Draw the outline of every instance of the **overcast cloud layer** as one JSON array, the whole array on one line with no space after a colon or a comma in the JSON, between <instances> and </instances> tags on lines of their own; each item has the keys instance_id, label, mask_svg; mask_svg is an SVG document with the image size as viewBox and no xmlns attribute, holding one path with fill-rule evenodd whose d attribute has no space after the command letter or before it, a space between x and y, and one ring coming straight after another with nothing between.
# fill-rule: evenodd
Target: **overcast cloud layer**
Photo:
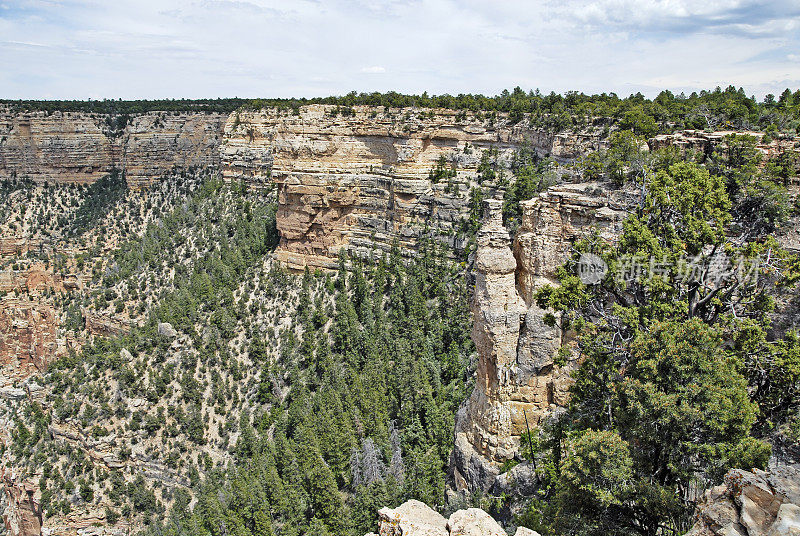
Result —
<instances>
[{"instance_id":1,"label":"overcast cloud layer","mask_svg":"<svg viewBox=\"0 0 800 536\"><path fill-rule=\"evenodd\" d=\"M434 0L211 0L189 1L165 0L0 0L0 98L55 98L274 97L335 95L352 91L382 91L495 94L505 88L595 92L612 91L624 96L639 90L652 97L664 88L679 92L734 84L759 97L787 88L800 89L800 3L796 0L751 1L723 0L464 1Z\"/></svg>"}]
</instances>

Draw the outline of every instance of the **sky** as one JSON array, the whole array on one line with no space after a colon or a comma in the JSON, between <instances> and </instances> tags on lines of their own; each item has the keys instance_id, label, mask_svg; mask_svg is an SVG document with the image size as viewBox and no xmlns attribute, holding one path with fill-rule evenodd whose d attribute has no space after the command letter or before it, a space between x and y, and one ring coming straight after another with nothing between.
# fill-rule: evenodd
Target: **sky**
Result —
<instances>
[{"instance_id":1,"label":"sky","mask_svg":"<svg viewBox=\"0 0 800 536\"><path fill-rule=\"evenodd\" d=\"M560 0L460 0L135 0L0 0L0 98L50 99L252 97L308 97L391 90L407 93L482 93L490 96L519 85L525 90L611 92L624 96L639 91L652 98L665 88L677 93L733 84L758 97L800 87L800 0Z\"/></svg>"}]
</instances>

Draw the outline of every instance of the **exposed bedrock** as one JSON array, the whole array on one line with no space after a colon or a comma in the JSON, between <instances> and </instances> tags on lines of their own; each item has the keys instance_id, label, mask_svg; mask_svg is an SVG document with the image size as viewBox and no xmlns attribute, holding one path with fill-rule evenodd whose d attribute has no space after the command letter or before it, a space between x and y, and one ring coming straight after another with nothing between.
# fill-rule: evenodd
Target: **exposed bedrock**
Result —
<instances>
[{"instance_id":1,"label":"exposed bedrock","mask_svg":"<svg viewBox=\"0 0 800 536\"><path fill-rule=\"evenodd\" d=\"M507 165L513 154L523 143L564 163L601 146L600 133L555 135L528 127L525 122L512 125L503 117L492 120L463 115L451 110L390 109L356 106L352 115L339 115L334 106L314 105L301 107L297 116L276 109L233 113L225 128L225 139L220 150L224 176L228 179L244 179L253 184L275 182L279 195L278 228L282 238L276 254L290 269L334 268L341 247L360 255L388 249L396 239L404 252L410 252L423 232L430 232L457 248L462 246L455 237L455 229L468 210L470 188L476 185L477 171L483 149L496 148L499 167ZM441 157L458 172L455 176L433 184L428 175Z\"/></svg>"},{"instance_id":2,"label":"exposed bedrock","mask_svg":"<svg viewBox=\"0 0 800 536\"><path fill-rule=\"evenodd\" d=\"M39 536L42 532L42 511L39 501L35 498L36 488L32 483L19 480L18 475L0 466L0 516L4 529L12 536Z\"/></svg>"},{"instance_id":3,"label":"exposed bedrock","mask_svg":"<svg viewBox=\"0 0 800 536\"><path fill-rule=\"evenodd\" d=\"M800 536L800 472L797 468L786 466L773 468L768 472L757 470L750 472L742 470L732 470L725 476L724 483L707 491L698 511L696 522L686 536Z\"/></svg>"},{"instance_id":4,"label":"exposed bedrock","mask_svg":"<svg viewBox=\"0 0 800 536\"><path fill-rule=\"evenodd\" d=\"M455 446L451 463L454 485L458 491L487 491L495 485L505 486L504 479L497 479L504 462L518 456L520 436L529 427L533 429L554 412L567 403L572 371L577 365L569 334L562 334L560 329L545 322L546 312L533 303L533 292L544 283L555 283L555 271L569 257L573 241L597 229L610 242L619 234L624 211L615 209L606 192L596 184L555 186L524 205L523 221L512 246L510 236L502 224L501 201L487 200L484 222L478 233L475 266L475 290L472 304L473 322L472 336L479 356L475 389L456 415ZM523 466L517 466L515 479L524 481L528 477ZM565 362L558 366L555 359L563 345Z\"/></svg>"},{"instance_id":5,"label":"exposed bedrock","mask_svg":"<svg viewBox=\"0 0 800 536\"><path fill-rule=\"evenodd\" d=\"M227 114L153 112L127 116L118 116L73 112L41 112L17 113L0 108L0 179L25 178L38 182L65 183L91 183L108 174L114 169L124 170L129 183L133 186L143 185L175 168L182 168L219 165L219 148Z\"/></svg>"},{"instance_id":6,"label":"exposed bedrock","mask_svg":"<svg viewBox=\"0 0 800 536\"><path fill-rule=\"evenodd\" d=\"M54 360L57 354L56 319L53 307L26 299L6 298L0 301L0 388L4 388L33 374L44 371L49 363Z\"/></svg>"},{"instance_id":7,"label":"exposed bedrock","mask_svg":"<svg viewBox=\"0 0 800 536\"><path fill-rule=\"evenodd\" d=\"M449 519L419 501L410 500L395 508L382 508L379 512L380 523L378 536L509 536L503 527L486 512L478 508L471 508L459 510L450 515ZM539 536L536 532L520 526L513 536ZM374 534L369 534L365 536L377 536Z\"/></svg>"}]
</instances>

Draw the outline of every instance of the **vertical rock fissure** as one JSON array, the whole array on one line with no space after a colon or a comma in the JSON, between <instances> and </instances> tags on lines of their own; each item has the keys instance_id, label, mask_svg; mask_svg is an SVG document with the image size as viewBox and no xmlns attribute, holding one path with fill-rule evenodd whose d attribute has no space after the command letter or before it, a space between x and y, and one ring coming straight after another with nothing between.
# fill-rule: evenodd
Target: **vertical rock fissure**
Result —
<instances>
[{"instance_id":1,"label":"vertical rock fissure","mask_svg":"<svg viewBox=\"0 0 800 536\"><path fill-rule=\"evenodd\" d=\"M588 183L557 186L522 204L523 218L513 242L502 222L502 201L486 200L484 219L476 238L475 286L472 304L473 322L472 336L478 355L475 389L456 415L455 442L451 463L451 474L455 490L468 493L489 491L495 484L506 461L520 457L520 437L527 430L526 417L531 428L537 427L547 418L567 403L572 371L579 365L572 333L563 334L558 326L546 321L547 312L532 302L536 289L546 283L555 284L557 269L568 259L575 240L595 230L611 242L620 232L623 212L610 209L606 198L598 194L597 185ZM564 346L563 360L556 360Z\"/></svg>"}]
</instances>

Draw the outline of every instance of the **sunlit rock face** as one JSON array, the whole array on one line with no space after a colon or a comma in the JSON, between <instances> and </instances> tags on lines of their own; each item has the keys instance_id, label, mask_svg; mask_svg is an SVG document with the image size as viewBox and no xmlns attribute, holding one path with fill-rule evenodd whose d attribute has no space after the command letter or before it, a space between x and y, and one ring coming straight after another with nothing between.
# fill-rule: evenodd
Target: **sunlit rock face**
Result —
<instances>
[{"instance_id":1,"label":"sunlit rock face","mask_svg":"<svg viewBox=\"0 0 800 536\"><path fill-rule=\"evenodd\" d=\"M487 200L484 221L477 237L472 337L479 356L475 390L456 415L456 436L451 468L456 489L465 491L488 490L495 484L503 462L513 458L519 453L521 433L540 425L542 421L567 403L572 372L578 364L570 334L563 334L559 328L545 322L545 311L533 303L533 293L543 284L556 282L556 270L569 258L571 243L596 229L610 242L619 235L624 212L616 209L604 191L596 184L556 186L523 205L523 221L513 243L502 222L501 201ZM564 362L557 364L556 357L563 347Z\"/></svg>"},{"instance_id":2,"label":"sunlit rock face","mask_svg":"<svg viewBox=\"0 0 800 536\"><path fill-rule=\"evenodd\" d=\"M790 536L800 534L800 471L794 466L774 467L767 472L755 469L751 472L739 469L728 471L722 484L707 491L699 506L695 523L686 536L719 536L723 535L744 536Z\"/></svg>"},{"instance_id":3,"label":"sunlit rock face","mask_svg":"<svg viewBox=\"0 0 800 536\"><path fill-rule=\"evenodd\" d=\"M38 499L36 495L37 489L31 482L22 481L12 472L0 466L0 522L10 536L40 536L42 532L42 510Z\"/></svg>"},{"instance_id":4,"label":"sunlit rock face","mask_svg":"<svg viewBox=\"0 0 800 536\"><path fill-rule=\"evenodd\" d=\"M477 173L483 149L495 148L500 166L507 165L516 150L525 144L540 153L565 162L601 145L600 134L554 134L529 127L526 122L512 124L501 115L492 119L451 110L391 109L357 106L343 115L335 106L315 105L301 107L298 114L271 109L233 113L225 125L225 138L220 149L223 172L226 179L243 179L254 185L274 183L278 189L279 208L276 221L282 239L275 255L291 269L334 268L341 247L361 256L388 250L394 241L409 255L422 233L431 232L457 249L464 245L453 235L468 209L470 189L477 185ZM428 176L441 157L457 174L434 184Z\"/></svg>"},{"instance_id":5,"label":"sunlit rock face","mask_svg":"<svg viewBox=\"0 0 800 536\"><path fill-rule=\"evenodd\" d=\"M89 184L107 175L114 169L124 171L129 184L134 187L145 185L175 168L218 166L220 161L219 147L227 114L152 112L122 116L73 112L40 112L18 113L0 107L0 179L30 179L36 182Z\"/></svg>"}]
</instances>

